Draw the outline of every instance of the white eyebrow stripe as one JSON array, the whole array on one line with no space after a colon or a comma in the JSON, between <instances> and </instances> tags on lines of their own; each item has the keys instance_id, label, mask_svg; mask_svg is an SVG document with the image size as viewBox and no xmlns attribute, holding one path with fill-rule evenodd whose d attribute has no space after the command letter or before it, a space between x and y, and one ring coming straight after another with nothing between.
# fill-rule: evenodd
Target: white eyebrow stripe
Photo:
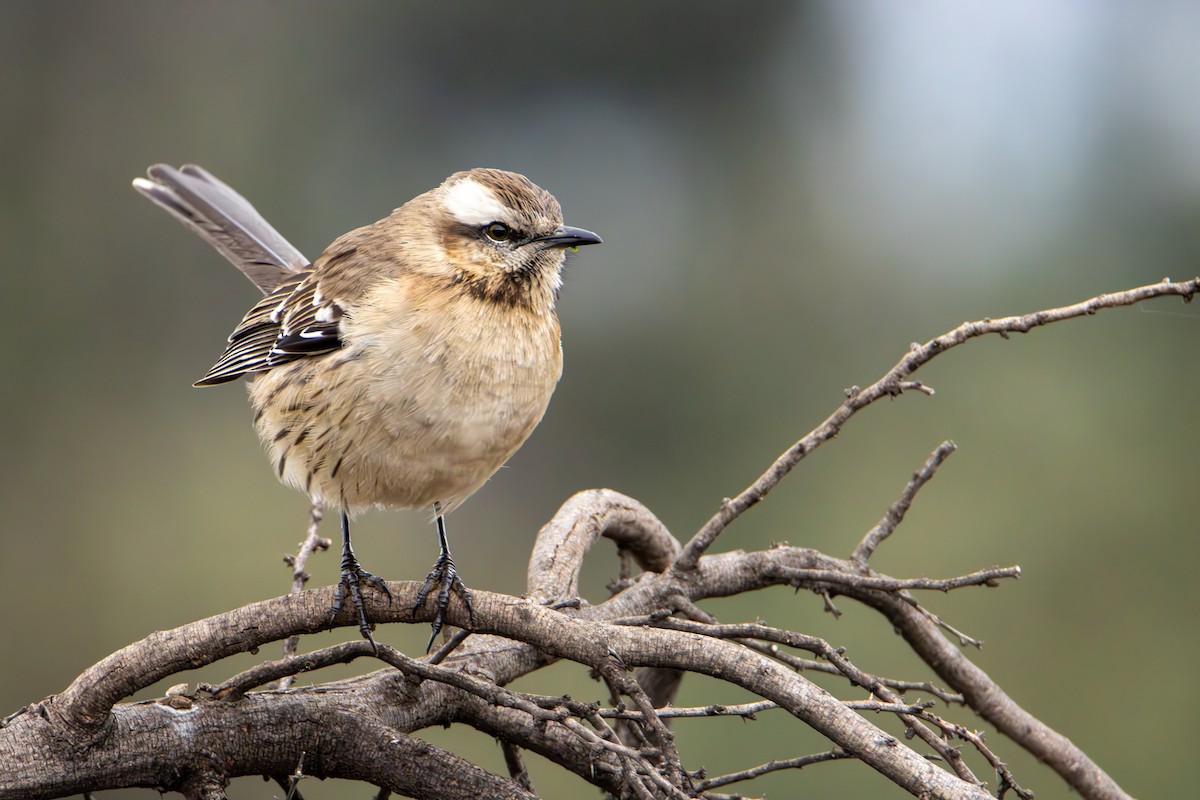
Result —
<instances>
[{"instance_id":1,"label":"white eyebrow stripe","mask_svg":"<svg viewBox=\"0 0 1200 800\"><path fill-rule=\"evenodd\" d=\"M491 222L509 218L511 212L496 197L491 190L472 179L462 179L448 188L445 198L446 209L461 223L475 227Z\"/></svg>"}]
</instances>

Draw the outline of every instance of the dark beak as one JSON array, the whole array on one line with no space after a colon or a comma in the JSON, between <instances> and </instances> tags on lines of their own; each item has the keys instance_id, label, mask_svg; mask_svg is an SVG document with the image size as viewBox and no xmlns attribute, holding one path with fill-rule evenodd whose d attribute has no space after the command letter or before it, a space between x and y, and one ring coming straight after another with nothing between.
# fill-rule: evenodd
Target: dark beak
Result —
<instances>
[{"instance_id":1,"label":"dark beak","mask_svg":"<svg viewBox=\"0 0 1200 800\"><path fill-rule=\"evenodd\" d=\"M601 237L595 233L581 228L566 226L560 226L553 234L532 239L529 243L540 245L539 249L576 247L586 245L603 243Z\"/></svg>"}]
</instances>

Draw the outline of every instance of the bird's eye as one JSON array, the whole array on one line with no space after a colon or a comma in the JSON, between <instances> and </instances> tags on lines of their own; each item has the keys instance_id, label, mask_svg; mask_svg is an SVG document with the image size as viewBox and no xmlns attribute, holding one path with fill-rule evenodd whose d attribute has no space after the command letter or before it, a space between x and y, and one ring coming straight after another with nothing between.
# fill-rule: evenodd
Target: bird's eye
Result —
<instances>
[{"instance_id":1,"label":"bird's eye","mask_svg":"<svg viewBox=\"0 0 1200 800\"><path fill-rule=\"evenodd\" d=\"M506 243L516 239L516 231L503 223L497 222L492 222L485 226L483 230L486 236L493 241L499 243Z\"/></svg>"}]
</instances>

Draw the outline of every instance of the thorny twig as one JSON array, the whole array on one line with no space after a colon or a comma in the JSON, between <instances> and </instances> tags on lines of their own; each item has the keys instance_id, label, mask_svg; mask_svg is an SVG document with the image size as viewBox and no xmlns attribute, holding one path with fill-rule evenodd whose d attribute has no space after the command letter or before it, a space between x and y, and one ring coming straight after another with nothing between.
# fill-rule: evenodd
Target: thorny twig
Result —
<instances>
[{"instance_id":1,"label":"thorny twig","mask_svg":"<svg viewBox=\"0 0 1200 800\"><path fill-rule=\"evenodd\" d=\"M786 580L794 584L826 584L835 589L840 585L863 589L875 589L883 591L900 592L904 590L936 590L946 592L959 588L979 585L995 587L999 579L1020 577L1020 567L994 567L947 579L914 578L910 579L898 579L877 575L863 575L832 570L796 568L779 566L772 569L772 575Z\"/></svg>"},{"instance_id":2,"label":"thorny twig","mask_svg":"<svg viewBox=\"0 0 1200 800\"><path fill-rule=\"evenodd\" d=\"M956 449L956 445L950 441L945 441L934 450L920 469L915 472L902 494L888 509L884 516L864 537L852 554L851 561L861 570L866 570L868 561L875 550L896 528L903 520L917 493L933 476L937 469Z\"/></svg>"},{"instance_id":3,"label":"thorny twig","mask_svg":"<svg viewBox=\"0 0 1200 800\"><path fill-rule=\"evenodd\" d=\"M291 593L295 594L303 591L310 577L306 569L307 561L310 555L318 551L326 551L331 545L331 540L319 535L319 526L323 518L324 509L321 503L315 501L310 504L309 521L305 537L296 554L289 554L284 557L285 563L292 568L292 580ZM292 636L286 639L283 646L283 654L285 658L296 654L299 646L299 636ZM282 690L291 687L294 676L289 675L280 679L277 688Z\"/></svg>"},{"instance_id":4,"label":"thorny twig","mask_svg":"<svg viewBox=\"0 0 1200 800\"><path fill-rule=\"evenodd\" d=\"M758 766L704 780L697 785L697 789L702 792L734 783L752 779L771 772L787 769L799 769L814 764L854 757L848 753L837 749L815 754L791 759L779 760L774 760Z\"/></svg>"}]
</instances>

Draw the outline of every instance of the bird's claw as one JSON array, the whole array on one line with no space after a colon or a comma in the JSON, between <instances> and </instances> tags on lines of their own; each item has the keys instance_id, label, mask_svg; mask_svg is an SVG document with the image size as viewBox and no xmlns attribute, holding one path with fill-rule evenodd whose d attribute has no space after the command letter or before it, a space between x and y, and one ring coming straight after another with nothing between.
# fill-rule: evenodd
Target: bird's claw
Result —
<instances>
[{"instance_id":1,"label":"bird's claw","mask_svg":"<svg viewBox=\"0 0 1200 800\"><path fill-rule=\"evenodd\" d=\"M377 651L377 646L371 634L372 624L368 621L363 598L362 585L366 582L386 594L389 604L393 598L386 582L381 578L354 565L343 570L335 592L334 601L330 611L330 625L343 608L345 599L348 594L357 613L359 622L359 629L363 637L368 640Z\"/></svg>"},{"instance_id":2,"label":"bird's claw","mask_svg":"<svg viewBox=\"0 0 1200 800\"><path fill-rule=\"evenodd\" d=\"M423 605L433 588L437 586L435 615L432 624L432 632L427 648L428 653L433 643L443 626L452 591L458 593L467 608L470 619L473 625L473 609L470 592L458 576L453 560L448 553L443 553L428 574L418 592L411 611L416 612Z\"/></svg>"}]
</instances>

